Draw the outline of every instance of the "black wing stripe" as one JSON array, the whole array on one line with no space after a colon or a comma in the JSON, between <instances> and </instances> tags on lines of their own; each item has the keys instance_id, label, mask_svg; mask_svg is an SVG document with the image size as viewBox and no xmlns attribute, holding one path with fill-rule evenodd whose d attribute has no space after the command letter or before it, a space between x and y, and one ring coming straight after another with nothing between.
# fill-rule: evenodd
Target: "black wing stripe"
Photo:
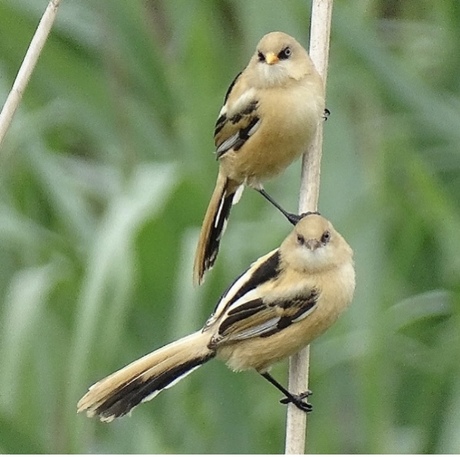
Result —
<instances>
[{"instance_id":1,"label":"black wing stripe","mask_svg":"<svg viewBox=\"0 0 460 457\"><path fill-rule=\"evenodd\" d=\"M258 100L252 100L244 109L237 113L232 116L232 117L228 120L234 124L238 123L244 116L248 116L254 112L257 108L258 104Z\"/></svg>"},{"instance_id":2,"label":"black wing stripe","mask_svg":"<svg viewBox=\"0 0 460 457\"><path fill-rule=\"evenodd\" d=\"M273 304L272 305L280 307L284 309L297 309L298 307L298 312L302 313L305 309L303 308L307 307L307 310L312 306L316 304L319 294L317 290L313 289L307 297L303 296L298 296L291 299L290 300L280 301Z\"/></svg>"},{"instance_id":3,"label":"black wing stripe","mask_svg":"<svg viewBox=\"0 0 460 457\"><path fill-rule=\"evenodd\" d=\"M239 130L238 134L238 138L235 142L233 146L233 151L238 151L246 142L250 137L252 128L259 122L260 118L256 116L252 118L248 125L244 128ZM219 155L222 155L223 151L222 153Z\"/></svg>"},{"instance_id":4,"label":"black wing stripe","mask_svg":"<svg viewBox=\"0 0 460 457\"><path fill-rule=\"evenodd\" d=\"M205 327L209 325L215 321L215 314L219 309L219 316L222 316L233 304L247 293L254 289L261 284L268 281L276 279L279 274L279 269L280 259L278 250L275 250L265 261L257 266L250 276L248 274L248 270L245 271L232 282L219 299L215 307L212 315ZM234 292L234 295L228 295L234 286L242 280L247 274L250 277ZM243 303L235 309L244 309L247 303ZM253 300L247 302L248 309L251 308ZM222 305L222 301L226 304L220 309L218 308Z\"/></svg>"},{"instance_id":5,"label":"black wing stripe","mask_svg":"<svg viewBox=\"0 0 460 457\"><path fill-rule=\"evenodd\" d=\"M220 325L217 333L221 336L225 336L225 332L234 324L241 321L247 319L260 311L265 308L265 306L262 300L260 299L252 301L254 302L258 302L258 306L244 310L241 310L240 312L232 314L233 315L228 314L228 316Z\"/></svg>"},{"instance_id":6,"label":"black wing stripe","mask_svg":"<svg viewBox=\"0 0 460 457\"><path fill-rule=\"evenodd\" d=\"M228 118L226 113L221 115L217 120L214 133L215 138L228 122L234 125L239 123L243 120L242 124L246 126L236 131L233 135L229 136L216 144L217 148L217 158L220 157L231 149L238 151L251 136L254 132L252 131L260 121L260 119L255 112L258 106L258 100L251 100L246 106L229 118Z\"/></svg>"},{"instance_id":7,"label":"black wing stripe","mask_svg":"<svg viewBox=\"0 0 460 457\"><path fill-rule=\"evenodd\" d=\"M228 88L226 93L225 96L224 101L224 105L225 105L231 92L242 72L239 72L235 77Z\"/></svg>"},{"instance_id":8,"label":"black wing stripe","mask_svg":"<svg viewBox=\"0 0 460 457\"><path fill-rule=\"evenodd\" d=\"M258 310L264 307L265 307L265 305L260 297L256 299L252 300L244 303L240 305L233 309L229 310L228 315L229 316L230 316L244 312L250 310Z\"/></svg>"},{"instance_id":9,"label":"black wing stripe","mask_svg":"<svg viewBox=\"0 0 460 457\"><path fill-rule=\"evenodd\" d=\"M226 122L227 118L226 114L221 114L223 115L219 116L216 122L215 128L214 135L215 136L221 131ZM232 90L236 82L240 76L242 72L239 72L233 80L228 88L224 98L224 105L225 105Z\"/></svg>"},{"instance_id":10,"label":"black wing stripe","mask_svg":"<svg viewBox=\"0 0 460 457\"><path fill-rule=\"evenodd\" d=\"M215 136L221 131L225 124L227 120L227 116L224 114L223 114L217 119L214 132L214 136Z\"/></svg>"},{"instance_id":11,"label":"black wing stripe","mask_svg":"<svg viewBox=\"0 0 460 457\"><path fill-rule=\"evenodd\" d=\"M275 328L272 329L259 335L262 338L271 336L288 327L303 315L311 310L317 303L319 294L316 290L312 290L309 296L305 297L297 297L293 299L275 303L271 306L277 306L287 310L297 310L291 315L285 315L280 318Z\"/></svg>"},{"instance_id":12,"label":"black wing stripe","mask_svg":"<svg viewBox=\"0 0 460 457\"><path fill-rule=\"evenodd\" d=\"M229 301L226 306L226 309L247 293L263 283L276 279L279 274L280 260L279 250L277 250L268 258L255 270L246 283L243 284L238 291ZM244 272L229 288L222 297L223 298L233 285L237 281L247 272Z\"/></svg>"}]
</instances>

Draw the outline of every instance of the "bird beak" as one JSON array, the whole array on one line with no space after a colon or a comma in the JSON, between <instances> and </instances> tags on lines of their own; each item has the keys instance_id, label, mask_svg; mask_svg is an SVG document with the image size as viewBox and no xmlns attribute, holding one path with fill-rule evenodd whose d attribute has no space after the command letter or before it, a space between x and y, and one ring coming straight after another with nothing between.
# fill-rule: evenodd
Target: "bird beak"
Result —
<instances>
[{"instance_id":1,"label":"bird beak","mask_svg":"<svg viewBox=\"0 0 460 457\"><path fill-rule=\"evenodd\" d=\"M266 55L265 59L268 65L272 65L277 63L278 61L279 63L279 57L272 52L268 52Z\"/></svg>"},{"instance_id":2,"label":"bird beak","mask_svg":"<svg viewBox=\"0 0 460 457\"><path fill-rule=\"evenodd\" d=\"M321 244L318 240L314 239L310 239L305 242L305 246L310 250L313 251L320 247L321 245Z\"/></svg>"}]
</instances>

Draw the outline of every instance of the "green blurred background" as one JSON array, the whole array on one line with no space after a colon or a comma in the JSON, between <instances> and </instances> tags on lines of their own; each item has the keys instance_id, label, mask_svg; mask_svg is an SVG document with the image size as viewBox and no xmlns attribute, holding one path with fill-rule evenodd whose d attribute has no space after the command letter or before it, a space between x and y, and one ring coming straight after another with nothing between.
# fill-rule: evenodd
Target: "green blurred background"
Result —
<instances>
[{"instance_id":1,"label":"green blurred background","mask_svg":"<svg viewBox=\"0 0 460 457\"><path fill-rule=\"evenodd\" d=\"M215 181L217 165L214 159L212 130L228 84L249 59L259 38L270 30L283 30L308 44L310 2L298 0L63 0L56 22L0 154L0 453L278 453L284 450L285 407L278 403L280 394L255 373L233 374L220 362L212 362L157 399L136 409L132 416L107 425L76 415L76 402L91 383L158 346L200 327L228 283L257 257L277 246L291 228L257 193L248 189L232 216L216 266L201 289L192 288L191 271L198 230ZM331 330L312 345L311 385L315 410L308 423L308 451L318 453L460 453L460 26L459 0L403 2L398 0L335 0L327 104L332 113L326 124L320 208L356 250L357 288L353 306ZM48 0L0 0L0 95L4 101ZM297 209L300 167L298 162L265 187L288 209ZM273 373L285 383L287 364L279 364Z\"/></svg>"}]
</instances>

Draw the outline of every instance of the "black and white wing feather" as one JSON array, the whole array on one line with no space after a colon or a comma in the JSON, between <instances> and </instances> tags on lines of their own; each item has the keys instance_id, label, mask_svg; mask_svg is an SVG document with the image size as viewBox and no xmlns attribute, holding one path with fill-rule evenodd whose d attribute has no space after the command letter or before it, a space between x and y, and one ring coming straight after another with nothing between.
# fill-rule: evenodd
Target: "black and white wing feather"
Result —
<instances>
[{"instance_id":1,"label":"black and white wing feather","mask_svg":"<svg viewBox=\"0 0 460 457\"><path fill-rule=\"evenodd\" d=\"M314 311L317 303L319 294L316 290L311 290L307 295L300 295L284 300L268 302L262 298L254 299L231 308L219 324L218 331L213 338L213 343L229 342L242 340L255 337L265 338L274 334L305 318Z\"/></svg>"},{"instance_id":2,"label":"black and white wing feather","mask_svg":"<svg viewBox=\"0 0 460 457\"><path fill-rule=\"evenodd\" d=\"M262 284L267 283L276 279L280 272L280 262L279 249L276 249L261 257L256 261L233 282L221 296L215 308L213 313L205 325L204 330L210 327L233 305L243 297L248 301L250 300L249 295L258 287Z\"/></svg>"},{"instance_id":3,"label":"black and white wing feather","mask_svg":"<svg viewBox=\"0 0 460 457\"><path fill-rule=\"evenodd\" d=\"M241 73L234 79L227 92L225 98L224 105L220 112L215 126L214 137L215 141L217 158L219 158L227 152L231 150L236 151L240 150L247 140L258 130L261 121L257 111L259 103L255 95L255 90L244 86L244 81L241 81ZM236 94L234 90L237 80L239 88L244 88L240 94Z\"/></svg>"},{"instance_id":4,"label":"black and white wing feather","mask_svg":"<svg viewBox=\"0 0 460 457\"><path fill-rule=\"evenodd\" d=\"M211 342L212 346L255 337L268 337L305 318L314 311L318 301L319 293L316 289L302 290L290 296L288 294L278 298L266 293L267 287L279 280L281 274L279 250L275 250L261 258L236 280L224 294L218 304L213 315L206 324L205 330L215 325L216 331Z\"/></svg>"}]
</instances>

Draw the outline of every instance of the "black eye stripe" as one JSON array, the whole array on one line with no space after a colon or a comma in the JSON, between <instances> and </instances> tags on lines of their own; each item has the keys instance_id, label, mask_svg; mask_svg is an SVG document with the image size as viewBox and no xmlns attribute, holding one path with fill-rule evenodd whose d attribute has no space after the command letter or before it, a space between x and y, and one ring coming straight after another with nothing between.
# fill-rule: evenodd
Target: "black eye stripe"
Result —
<instances>
[{"instance_id":1,"label":"black eye stripe","mask_svg":"<svg viewBox=\"0 0 460 457\"><path fill-rule=\"evenodd\" d=\"M291 56L292 52L290 47L288 46L286 47L278 53L278 58L282 60L288 59Z\"/></svg>"},{"instance_id":2,"label":"black eye stripe","mask_svg":"<svg viewBox=\"0 0 460 457\"><path fill-rule=\"evenodd\" d=\"M325 231L322 236L321 238L321 242L324 244L325 244L330 241L331 235L329 231Z\"/></svg>"}]
</instances>

